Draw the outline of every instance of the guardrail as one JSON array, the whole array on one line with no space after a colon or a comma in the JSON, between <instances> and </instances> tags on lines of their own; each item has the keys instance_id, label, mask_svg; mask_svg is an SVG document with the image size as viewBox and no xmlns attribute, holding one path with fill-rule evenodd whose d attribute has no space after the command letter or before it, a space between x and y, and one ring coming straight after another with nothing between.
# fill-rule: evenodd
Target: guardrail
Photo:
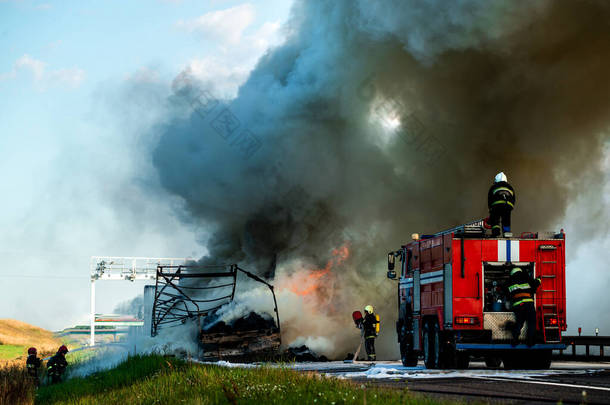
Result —
<instances>
[{"instance_id":1,"label":"guardrail","mask_svg":"<svg viewBox=\"0 0 610 405\"><path fill-rule=\"evenodd\" d=\"M606 354L604 347L606 346L610 347L610 336L562 336L562 342L569 347L564 350L559 350L559 353L553 356L555 359L581 361L610 361L610 356ZM599 347L599 355L590 353L591 346L595 347ZM577 346L585 346L585 354L577 353Z\"/></svg>"}]
</instances>

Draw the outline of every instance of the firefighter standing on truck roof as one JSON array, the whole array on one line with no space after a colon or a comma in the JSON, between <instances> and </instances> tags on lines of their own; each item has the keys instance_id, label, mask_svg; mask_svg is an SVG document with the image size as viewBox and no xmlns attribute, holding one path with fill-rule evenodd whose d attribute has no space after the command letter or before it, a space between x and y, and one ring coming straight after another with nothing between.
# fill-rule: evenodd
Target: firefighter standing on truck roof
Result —
<instances>
[{"instance_id":1,"label":"firefighter standing on truck roof","mask_svg":"<svg viewBox=\"0 0 610 405\"><path fill-rule=\"evenodd\" d=\"M515 204L515 193L513 188L507 181L506 176L502 171L495 176L494 182L490 188L488 194L488 206L490 214L489 221L492 228L492 236L497 237L505 232L510 232L511 226L511 212ZM500 219L502 223L502 228L500 225Z\"/></svg>"},{"instance_id":2,"label":"firefighter standing on truck roof","mask_svg":"<svg viewBox=\"0 0 610 405\"><path fill-rule=\"evenodd\" d=\"M533 346L535 342L536 324L536 315L534 303L534 295L541 282L540 278L533 279L526 271L519 267L514 267L510 273L508 288L511 301L512 309L515 315L516 321L512 330L512 335L511 346L517 346L523 324L527 321L527 338L526 342L528 346Z\"/></svg>"},{"instance_id":3,"label":"firefighter standing on truck roof","mask_svg":"<svg viewBox=\"0 0 610 405\"><path fill-rule=\"evenodd\" d=\"M28 350L28 356L26 361L26 365L28 376L35 381L36 385L39 385L39 380L38 373L42 363L40 358L37 357L37 349L31 346Z\"/></svg>"},{"instance_id":4,"label":"firefighter standing on truck roof","mask_svg":"<svg viewBox=\"0 0 610 405\"><path fill-rule=\"evenodd\" d=\"M65 354L69 352L65 345L61 345L56 354L52 357L51 357L47 363L47 373L51 379L51 383L56 383L61 382L61 377L65 371L67 367L67 362L65 358Z\"/></svg>"},{"instance_id":5,"label":"firefighter standing on truck roof","mask_svg":"<svg viewBox=\"0 0 610 405\"><path fill-rule=\"evenodd\" d=\"M365 310L365 314L363 324L364 333L365 341L365 347L369 361L372 361L376 359L375 346L375 339L377 335L379 329L378 327L379 323L378 316L374 314L372 305L367 305L364 310Z\"/></svg>"}]
</instances>

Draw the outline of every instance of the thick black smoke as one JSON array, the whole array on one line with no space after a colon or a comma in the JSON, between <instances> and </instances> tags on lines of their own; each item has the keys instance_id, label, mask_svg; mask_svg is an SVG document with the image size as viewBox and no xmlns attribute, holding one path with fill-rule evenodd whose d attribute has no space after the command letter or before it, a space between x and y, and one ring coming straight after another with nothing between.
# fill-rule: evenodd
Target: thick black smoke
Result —
<instances>
[{"instance_id":1,"label":"thick black smoke","mask_svg":"<svg viewBox=\"0 0 610 405\"><path fill-rule=\"evenodd\" d=\"M177 115L164 127L153 158L164 187L182 198L190 220L215 228L207 244L210 253L205 260L217 263L238 262L267 277L298 259L323 268L332 249L348 241L352 256L338 269L334 307L337 329L349 323L349 312L369 303L380 305L389 330L394 314L394 286L383 282L385 253L405 242L412 232L430 233L486 215L486 192L496 172L504 171L517 191L517 205L514 215L515 231L545 230L560 221L571 198L583 190L594 190L601 177L602 143L607 139L610 105L610 24L610 6L604 1L500 1L424 2L410 1L346 1L296 1L288 26L286 43L264 55L234 100L222 102L213 99L213 86L182 74L176 81L172 100ZM591 226L604 217L601 192L591 192ZM336 345L335 353L347 349Z\"/></svg>"}]
</instances>

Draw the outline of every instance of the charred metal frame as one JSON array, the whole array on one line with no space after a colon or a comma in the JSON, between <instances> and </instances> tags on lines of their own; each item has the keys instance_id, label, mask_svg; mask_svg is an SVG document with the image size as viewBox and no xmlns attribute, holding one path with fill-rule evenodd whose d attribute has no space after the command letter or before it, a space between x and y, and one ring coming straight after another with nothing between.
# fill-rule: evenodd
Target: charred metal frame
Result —
<instances>
[{"instance_id":1,"label":"charred metal frame","mask_svg":"<svg viewBox=\"0 0 610 405\"><path fill-rule=\"evenodd\" d=\"M280 321L276 298L273 286L264 280L252 273L240 268L235 264L231 265L201 266L182 265L178 266L162 265L157 266L155 290L152 312L151 331L151 336L156 336L160 328L167 326L174 326L185 323L189 319L197 318L199 329L201 328L201 317L205 317L211 312L230 302L234 299L238 271L250 278L267 286L271 291L273 298L278 332L280 332ZM208 285L204 286L181 285L180 281L184 279L191 279L212 280L219 278L229 278L230 282L212 286ZM206 290L210 292L205 298L193 298L193 295L202 290ZM212 295L216 291L231 288L231 294L222 292L216 296Z\"/></svg>"}]
</instances>

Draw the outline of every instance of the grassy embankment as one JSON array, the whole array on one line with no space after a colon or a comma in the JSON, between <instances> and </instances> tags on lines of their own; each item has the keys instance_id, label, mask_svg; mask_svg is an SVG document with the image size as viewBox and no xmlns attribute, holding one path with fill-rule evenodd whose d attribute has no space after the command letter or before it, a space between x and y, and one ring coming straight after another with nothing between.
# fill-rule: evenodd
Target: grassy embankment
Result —
<instances>
[{"instance_id":1,"label":"grassy embankment","mask_svg":"<svg viewBox=\"0 0 610 405\"><path fill-rule=\"evenodd\" d=\"M20 321L8 319L0 319L0 404L16 404L22 402L28 403L33 401L34 386L27 376L25 368L25 361L27 357L27 348L33 346L37 348L40 356L44 357L53 354L62 342L55 338L52 332L36 327Z\"/></svg>"},{"instance_id":2,"label":"grassy embankment","mask_svg":"<svg viewBox=\"0 0 610 405\"><path fill-rule=\"evenodd\" d=\"M349 381L322 377L313 373L305 374L286 368L275 368L269 367L248 369L228 368L190 363L173 358L156 355L131 357L113 369L93 374L85 378L74 378L55 386L43 386L36 390L32 381L28 379L24 368L26 347L35 346L45 355L52 354L61 342L54 338L52 333L17 321L0 320L0 338L2 342L11 343L11 348L5 348L8 358L22 350L23 355L0 368L0 404L154 404L180 403L195 404L258 404L262 403L295 404L309 403L314 404L399 404L435 404L439 402L410 393L406 390L383 389L363 386ZM69 353L68 360L72 365L77 361L87 361L79 356L71 359ZM71 355L83 354L78 352Z\"/></svg>"},{"instance_id":3,"label":"grassy embankment","mask_svg":"<svg viewBox=\"0 0 610 405\"><path fill-rule=\"evenodd\" d=\"M33 346L37 348L39 356L45 357L54 354L57 349L63 342L55 337L52 332L20 321L9 319L0 319L0 362L5 363L8 361L24 362L27 355L27 348Z\"/></svg>"},{"instance_id":4,"label":"grassy embankment","mask_svg":"<svg viewBox=\"0 0 610 405\"><path fill-rule=\"evenodd\" d=\"M131 357L114 369L94 374L84 378L75 378L58 385L41 387L36 395L35 404L163 404L176 403L199 404L327 404L427 404L449 403L430 399L402 390L367 387L350 381L323 377L313 373L303 374L287 368L266 367L245 369L196 364L157 355Z\"/></svg>"},{"instance_id":5,"label":"grassy embankment","mask_svg":"<svg viewBox=\"0 0 610 405\"><path fill-rule=\"evenodd\" d=\"M29 403L33 402L34 385L32 380L28 378L25 367L25 363L27 356L27 349L32 346L38 349L38 357L43 358L53 355L61 344L67 344L71 349L75 348L69 342L55 337L52 332L20 321L9 319L0 319L0 405L8 404ZM88 353L81 351L74 353L69 353L67 357L70 363L76 363L87 359ZM44 378L45 368L44 364L40 371L42 380Z\"/></svg>"}]
</instances>

